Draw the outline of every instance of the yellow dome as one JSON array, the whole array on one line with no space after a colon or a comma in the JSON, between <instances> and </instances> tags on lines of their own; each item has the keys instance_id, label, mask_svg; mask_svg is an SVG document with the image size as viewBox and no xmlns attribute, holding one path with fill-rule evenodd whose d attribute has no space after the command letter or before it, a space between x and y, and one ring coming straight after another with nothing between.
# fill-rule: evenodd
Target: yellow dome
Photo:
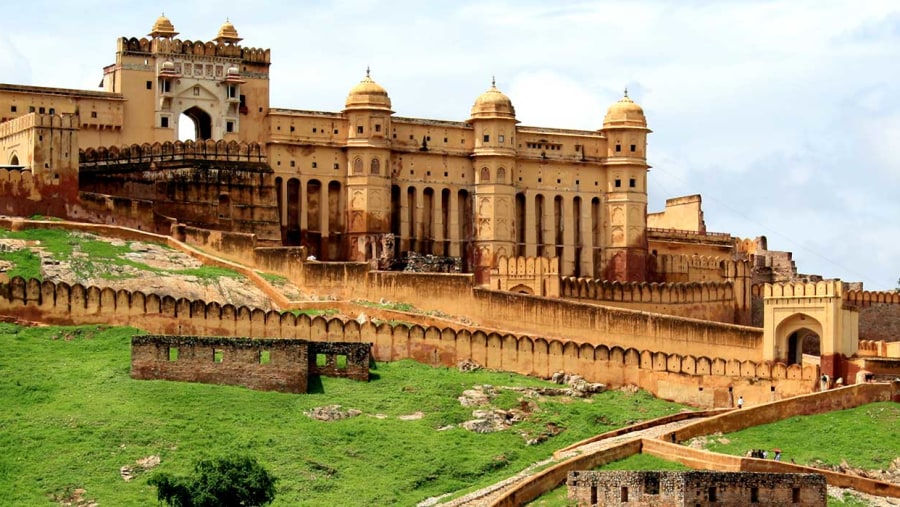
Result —
<instances>
[{"instance_id":1,"label":"yellow dome","mask_svg":"<svg viewBox=\"0 0 900 507\"><path fill-rule=\"evenodd\" d=\"M234 43L238 42L242 40L239 36L237 31L233 24L232 25L227 18L226 21L220 28L217 35L216 40L220 42Z\"/></svg>"},{"instance_id":2,"label":"yellow dome","mask_svg":"<svg viewBox=\"0 0 900 507\"><path fill-rule=\"evenodd\" d=\"M604 127L619 127L623 126L640 127L646 128L647 124L643 109L631 99L628 97L626 89L624 97L612 105L608 110L603 123Z\"/></svg>"},{"instance_id":3,"label":"yellow dome","mask_svg":"<svg viewBox=\"0 0 900 507\"><path fill-rule=\"evenodd\" d=\"M475 99L471 112L471 119L504 118L515 119L515 110L510 99L497 88L494 81L492 81L492 87Z\"/></svg>"},{"instance_id":4,"label":"yellow dome","mask_svg":"<svg viewBox=\"0 0 900 507\"><path fill-rule=\"evenodd\" d=\"M345 103L345 110L356 109L375 109L390 110L391 106L391 101L386 90L381 86L371 79L369 70L367 69L365 78L358 84L351 89Z\"/></svg>"},{"instance_id":5,"label":"yellow dome","mask_svg":"<svg viewBox=\"0 0 900 507\"><path fill-rule=\"evenodd\" d=\"M179 34L175 31L174 27L170 20L163 14L155 21L151 33L147 34L151 37L163 37L170 38Z\"/></svg>"}]
</instances>

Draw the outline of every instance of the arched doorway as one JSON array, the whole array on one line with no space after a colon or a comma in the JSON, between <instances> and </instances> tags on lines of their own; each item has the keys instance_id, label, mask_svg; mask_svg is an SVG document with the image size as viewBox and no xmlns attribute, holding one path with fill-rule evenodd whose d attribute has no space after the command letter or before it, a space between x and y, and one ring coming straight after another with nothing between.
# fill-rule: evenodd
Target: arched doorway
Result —
<instances>
[{"instance_id":1,"label":"arched doorway","mask_svg":"<svg viewBox=\"0 0 900 507\"><path fill-rule=\"evenodd\" d=\"M796 313L782 320L776 330L775 355L776 359L783 361L787 365L803 363L803 353L817 356L821 355L821 338L823 331L823 326L818 320L805 313Z\"/></svg>"},{"instance_id":2,"label":"arched doorway","mask_svg":"<svg viewBox=\"0 0 900 507\"><path fill-rule=\"evenodd\" d=\"M821 343L820 336L815 332L807 328L802 328L788 335L787 348L787 364L804 364L804 356L812 356L819 357L821 354Z\"/></svg>"},{"instance_id":3,"label":"arched doorway","mask_svg":"<svg viewBox=\"0 0 900 507\"><path fill-rule=\"evenodd\" d=\"M20 165L19 162L18 156L15 154L13 154L10 160L10 161L9 165L16 166Z\"/></svg>"},{"instance_id":4,"label":"arched doorway","mask_svg":"<svg viewBox=\"0 0 900 507\"><path fill-rule=\"evenodd\" d=\"M179 118L178 132L179 140L183 141L188 140L206 140L212 138L211 116L198 106L193 106L182 113Z\"/></svg>"}]
</instances>

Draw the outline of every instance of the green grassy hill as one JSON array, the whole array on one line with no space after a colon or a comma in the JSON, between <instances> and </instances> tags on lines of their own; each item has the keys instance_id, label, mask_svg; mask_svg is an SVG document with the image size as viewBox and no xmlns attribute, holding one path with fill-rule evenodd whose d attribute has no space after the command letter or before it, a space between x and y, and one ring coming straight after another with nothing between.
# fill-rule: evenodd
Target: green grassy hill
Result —
<instances>
[{"instance_id":1,"label":"green grassy hill","mask_svg":"<svg viewBox=\"0 0 900 507\"><path fill-rule=\"evenodd\" d=\"M301 395L254 391L235 387L156 381L141 381L130 379L130 338L135 330L119 328L22 328L0 322L0 450L0 489L3 505L48 505L82 487L83 498L96 500L101 506L143 506L156 504L155 489L145 484L149 473L136 472L133 480L125 482L119 470L153 454L162 457L158 470L179 474L187 473L198 458L241 453L252 455L278 477L277 506L378 505L412 505L429 497L496 482L549 455L556 449L609 429L675 412L684 407L654 399L645 393L608 392L588 400L562 398L536 399L537 409L529 420L500 433L474 434L457 427L437 430L472 418L470 408L461 407L456 397L473 385L536 386L549 383L518 375L483 371L463 373L454 369L426 367L410 361L379 363L369 384L323 377L321 393ZM332 422L314 421L303 414L306 409L335 404L362 410L363 416ZM556 424L564 430L540 445L527 446L521 433L535 435ZM493 405L502 408L520 406L519 393L501 390ZM422 411L425 417L413 421L397 417Z\"/></svg>"}]
</instances>

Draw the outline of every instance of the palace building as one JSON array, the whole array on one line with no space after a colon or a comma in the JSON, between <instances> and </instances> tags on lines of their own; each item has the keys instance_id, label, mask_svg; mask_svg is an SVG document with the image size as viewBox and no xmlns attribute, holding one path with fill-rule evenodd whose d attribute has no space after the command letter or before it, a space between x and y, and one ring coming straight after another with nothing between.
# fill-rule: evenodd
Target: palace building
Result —
<instances>
[{"instance_id":1,"label":"palace building","mask_svg":"<svg viewBox=\"0 0 900 507\"><path fill-rule=\"evenodd\" d=\"M520 126L511 100L493 83L456 122L395 116L388 92L367 73L350 91L341 110L330 112L275 108L269 106L270 50L244 47L234 25L226 21L211 42L180 40L171 21L161 15L145 38L119 38L114 63L103 69L103 92L0 84L0 113L5 121L30 113L74 116L79 150L177 143L180 121L193 121L196 139L258 144L269 169L260 176L260 191L247 192L226 188L188 192L182 196L119 179L101 184L97 177L79 176L79 190L115 195L126 188L143 188L141 192L121 196L151 200L158 214L180 208L172 200L188 200L218 210L199 222L209 228L254 233L270 244L303 245L320 260L371 261L380 258L399 258L405 251L460 258L463 270L483 280L500 257L558 257L560 275L640 282L648 278L647 177L646 139L649 131L642 109L626 95L611 106L595 131ZM7 144L4 164L30 166L28 159ZM383 252L386 234L393 234L392 252ZM157 184L165 175L153 175Z\"/></svg>"}]
</instances>

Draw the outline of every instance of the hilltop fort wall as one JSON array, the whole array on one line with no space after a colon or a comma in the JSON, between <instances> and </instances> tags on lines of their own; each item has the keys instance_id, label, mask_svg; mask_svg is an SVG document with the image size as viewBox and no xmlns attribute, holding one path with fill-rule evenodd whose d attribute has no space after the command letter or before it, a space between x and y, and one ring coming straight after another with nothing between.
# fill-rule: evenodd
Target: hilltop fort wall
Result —
<instances>
[{"instance_id":1,"label":"hilltop fort wall","mask_svg":"<svg viewBox=\"0 0 900 507\"><path fill-rule=\"evenodd\" d=\"M800 366L700 355L687 355L598 343L579 343L575 341L478 330L364 323L254 309L132 292L15 278L0 286L0 313L27 320L67 325L97 323L134 326L156 334L187 336L195 335L301 339L316 342L373 343L373 357L381 362L410 358L426 364L452 366L463 360L474 361L487 367L547 378L557 371L577 373L592 381L614 385L635 384L665 398L703 406L731 406L733 400L729 388L742 390L746 401L762 401L809 392L818 380L818 368L814 365Z\"/></svg>"},{"instance_id":2,"label":"hilltop fort wall","mask_svg":"<svg viewBox=\"0 0 900 507\"><path fill-rule=\"evenodd\" d=\"M900 292L875 292L850 290L843 295L845 303L856 307L859 312L859 335L861 340L866 340L892 342L900 341Z\"/></svg>"}]
</instances>

